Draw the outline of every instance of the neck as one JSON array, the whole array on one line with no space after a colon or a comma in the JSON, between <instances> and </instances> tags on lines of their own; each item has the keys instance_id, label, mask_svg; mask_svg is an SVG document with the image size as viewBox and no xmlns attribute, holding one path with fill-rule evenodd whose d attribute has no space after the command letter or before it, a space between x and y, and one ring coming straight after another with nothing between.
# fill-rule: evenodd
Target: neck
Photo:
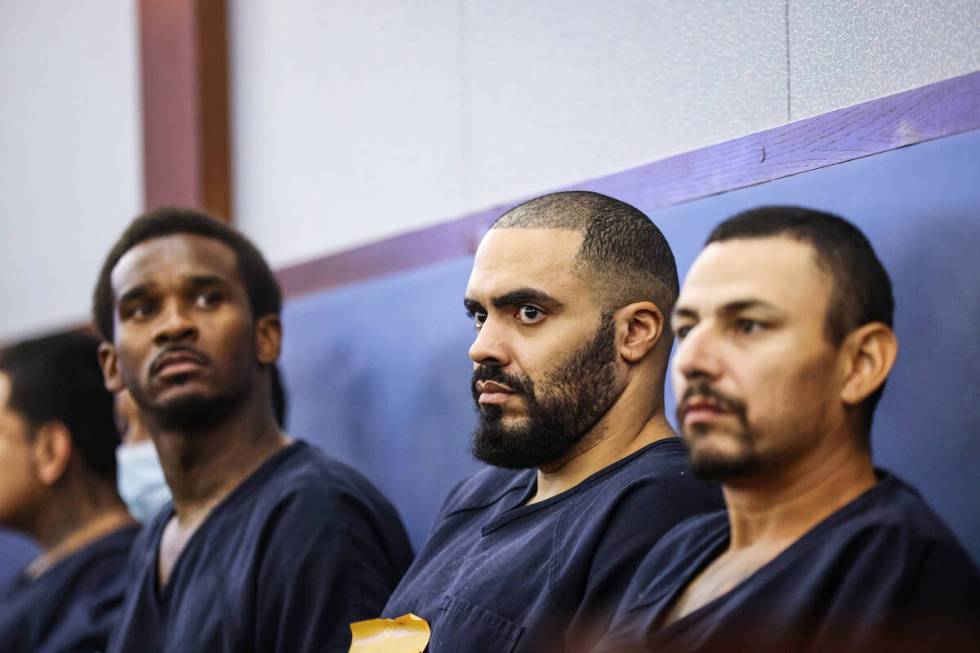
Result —
<instances>
[{"instance_id":1,"label":"neck","mask_svg":"<svg viewBox=\"0 0 980 653\"><path fill-rule=\"evenodd\" d=\"M63 559L92 542L120 528L136 525L114 488L101 481L94 481L82 487L59 488L57 497L38 511L38 521L31 530L31 534L41 547L42 554L31 563L26 573L33 577L39 576Z\"/></svg>"},{"instance_id":2,"label":"neck","mask_svg":"<svg viewBox=\"0 0 980 653\"><path fill-rule=\"evenodd\" d=\"M859 449L854 436L848 436L844 443L834 447L819 447L809 455L793 464L784 466L777 474L768 474L762 478L726 483L723 488L728 510L731 529L730 550L744 549L757 545L779 545L783 548L794 542L822 521L874 486L877 481L868 451Z\"/></svg>"},{"instance_id":3,"label":"neck","mask_svg":"<svg viewBox=\"0 0 980 653\"><path fill-rule=\"evenodd\" d=\"M656 395L651 387L626 387L626 389L595 427L582 438L579 445L567 456L553 465L539 468L537 472L537 491L528 503L533 504L548 499L574 487L592 475L654 442L677 435L664 416L662 400L650 402L650 396L662 397L662 392Z\"/></svg>"},{"instance_id":4,"label":"neck","mask_svg":"<svg viewBox=\"0 0 980 653\"><path fill-rule=\"evenodd\" d=\"M289 444L289 439L279 430L267 401L262 398L252 397L253 392L246 396L240 404L224 421L208 429L193 432L164 430L151 417L150 428L173 499L178 522L184 527L200 521L223 499L270 457Z\"/></svg>"}]
</instances>

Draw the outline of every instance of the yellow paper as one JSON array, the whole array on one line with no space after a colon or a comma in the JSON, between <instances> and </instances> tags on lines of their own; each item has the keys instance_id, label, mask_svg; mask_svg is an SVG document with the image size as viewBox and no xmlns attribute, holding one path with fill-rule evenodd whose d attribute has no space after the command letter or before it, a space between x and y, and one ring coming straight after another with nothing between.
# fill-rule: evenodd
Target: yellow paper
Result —
<instances>
[{"instance_id":1,"label":"yellow paper","mask_svg":"<svg viewBox=\"0 0 980 653\"><path fill-rule=\"evenodd\" d=\"M428 623L423 619L413 614L407 614L395 619L375 619L351 623L352 643L348 653L422 653L429 641L430 631Z\"/></svg>"}]
</instances>

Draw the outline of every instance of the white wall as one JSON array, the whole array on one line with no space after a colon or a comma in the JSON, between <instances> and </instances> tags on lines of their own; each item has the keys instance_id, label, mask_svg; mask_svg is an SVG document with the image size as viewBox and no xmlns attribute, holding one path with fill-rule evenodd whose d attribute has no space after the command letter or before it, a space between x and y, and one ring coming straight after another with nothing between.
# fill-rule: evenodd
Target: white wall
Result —
<instances>
[{"instance_id":1,"label":"white wall","mask_svg":"<svg viewBox=\"0 0 980 653\"><path fill-rule=\"evenodd\" d=\"M430 224L502 202L624 169L716 142L980 69L980 0L911 3L898 0L757 0L735 3L724 0L367 0L303 1L236 0L231 5L236 219L277 264L313 257Z\"/></svg>"},{"instance_id":2,"label":"white wall","mask_svg":"<svg viewBox=\"0 0 980 653\"><path fill-rule=\"evenodd\" d=\"M737 3L715 0L228 0L232 74L233 144L236 219L277 265L314 257L431 224L498 203L588 179L787 122L980 69L980 0L911 3L903 0L755 0ZM96 270L111 241L142 205L136 0L0 0L0 255L5 264L0 286L0 340L85 321Z\"/></svg>"},{"instance_id":3,"label":"white wall","mask_svg":"<svg viewBox=\"0 0 980 653\"><path fill-rule=\"evenodd\" d=\"M58 0L1 0L0 5L0 262L0 341L30 333L77 324L86 321L96 273L110 243L142 204L142 173L139 114L136 16L134 3L124 0L89 0L75 3Z\"/></svg>"}]
</instances>

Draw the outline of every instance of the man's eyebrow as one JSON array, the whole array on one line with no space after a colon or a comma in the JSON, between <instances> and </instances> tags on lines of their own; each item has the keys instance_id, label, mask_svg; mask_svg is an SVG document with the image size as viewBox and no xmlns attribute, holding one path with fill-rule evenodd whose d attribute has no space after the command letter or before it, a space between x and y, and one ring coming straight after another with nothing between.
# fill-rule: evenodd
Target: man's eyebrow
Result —
<instances>
[{"instance_id":1,"label":"man's eyebrow","mask_svg":"<svg viewBox=\"0 0 980 653\"><path fill-rule=\"evenodd\" d=\"M750 309L760 309L773 312L781 312L777 307L770 303L763 300L755 299L741 299L725 303L720 307L719 312L726 314L736 314L742 311Z\"/></svg>"},{"instance_id":2,"label":"man's eyebrow","mask_svg":"<svg viewBox=\"0 0 980 653\"><path fill-rule=\"evenodd\" d=\"M564 304L547 293L538 289L526 287L514 290L492 299L493 305L497 308L527 304L539 304L552 309L562 308Z\"/></svg>"},{"instance_id":3,"label":"man's eyebrow","mask_svg":"<svg viewBox=\"0 0 980 653\"><path fill-rule=\"evenodd\" d=\"M689 308L681 307L675 307L671 315L671 319L683 318L696 319L698 318L698 313L694 310Z\"/></svg>"},{"instance_id":4,"label":"man's eyebrow","mask_svg":"<svg viewBox=\"0 0 980 653\"><path fill-rule=\"evenodd\" d=\"M468 312L473 313L483 310L483 306L478 301L468 298L464 298L463 303L465 308Z\"/></svg>"},{"instance_id":5,"label":"man's eyebrow","mask_svg":"<svg viewBox=\"0 0 980 653\"><path fill-rule=\"evenodd\" d=\"M718 309L718 312L724 315L733 315L749 309L759 309L777 313L781 313L780 309L772 304L763 300L755 299L740 299L727 302ZM699 319L699 313L695 309L679 306L672 311L671 319Z\"/></svg>"},{"instance_id":6,"label":"man's eyebrow","mask_svg":"<svg viewBox=\"0 0 980 653\"><path fill-rule=\"evenodd\" d=\"M119 296L116 301L117 305L132 301L133 301L149 294L150 290L149 286L145 284L139 284L128 289Z\"/></svg>"},{"instance_id":7,"label":"man's eyebrow","mask_svg":"<svg viewBox=\"0 0 980 653\"><path fill-rule=\"evenodd\" d=\"M216 285L227 285L227 281L221 277L216 275L190 275L185 278L185 282L194 289Z\"/></svg>"}]
</instances>

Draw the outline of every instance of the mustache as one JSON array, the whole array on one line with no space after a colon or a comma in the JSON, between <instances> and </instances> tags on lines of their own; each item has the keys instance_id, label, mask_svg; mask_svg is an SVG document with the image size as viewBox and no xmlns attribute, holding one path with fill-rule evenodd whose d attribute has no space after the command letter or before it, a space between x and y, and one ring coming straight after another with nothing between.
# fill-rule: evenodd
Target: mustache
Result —
<instances>
[{"instance_id":1,"label":"mustache","mask_svg":"<svg viewBox=\"0 0 980 653\"><path fill-rule=\"evenodd\" d=\"M706 399L712 401L719 410L735 414L744 418L747 412L745 402L725 394L711 386L707 380L699 380L688 386L677 405L676 413L679 422L683 422L683 416L687 411L691 398Z\"/></svg>"},{"instance_id":2,"label":"mustache","mask_svg":"<svg viewBox=\"0 0 980 653\"><path fill-rule=\"evenodd\" d=\"M471 393L475 401L478 400L480 394L475 387L478 382L492 381L506 386L512 390L515 394L521 394L529 396L533 396L533 388L529 379L511 374L505 372L502 368L494 366L479 365L474 370L471 379Z\"/></svg>"},{"instance_id":3,"label":"mustache","mask_svg":"<svg viewBox=\"0 0 980 653\"><path fill-rule=\"evenodd\" d=\"M162 350L153 360L150 367L150 373L153 374L157 373L161 367L165 364L167 356L177 353L184 354L194 359L204 365L211 363L209 357L202 352L188 345L173 345Z\"/></svg>"}]
</instances>

